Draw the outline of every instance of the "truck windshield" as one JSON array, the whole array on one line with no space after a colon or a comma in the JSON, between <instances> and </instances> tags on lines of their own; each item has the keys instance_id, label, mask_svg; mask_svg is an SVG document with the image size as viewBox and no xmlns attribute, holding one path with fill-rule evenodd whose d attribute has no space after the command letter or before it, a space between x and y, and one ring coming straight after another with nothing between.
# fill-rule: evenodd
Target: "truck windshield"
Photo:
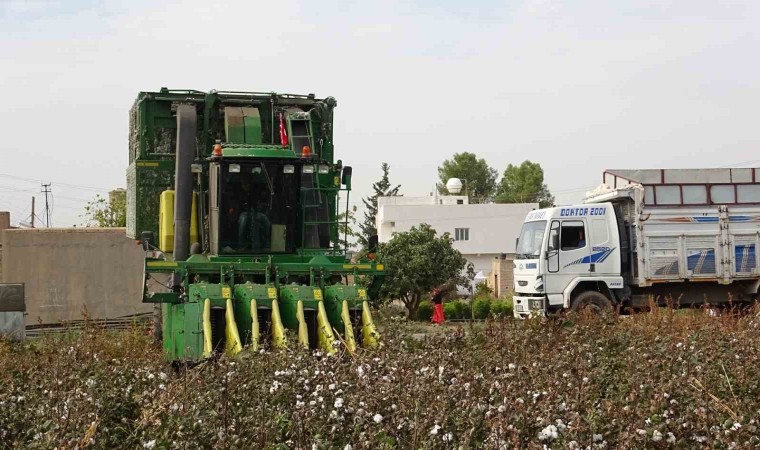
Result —
<instances>
[{"instance_id":1,"label":"truck windshield","mask_svg":"<svg viewBox=\"0 0 760 450\"><path fill-rule=\"evenodd\" d=\"M221 192L219 246L221 254L252 254L294 252L296 245L296 237L300 235L297 225L300 212L299 194L300 186L300 176L291 164L286 171L285 164L277 163L252 162L240 164L223 164L221 168Z\"/></svg>"},{"instance_id":2,"label":"truck windshield","mask_svg":"<svg viewBox=\"0 0 760 450\"><path fill-rule=\"evenodd\" d=\"M535 221L524 223L518 242L515 259L534 259L540 255L541 248L547 222L545 221Z\"/></svg>"}]
</instances>

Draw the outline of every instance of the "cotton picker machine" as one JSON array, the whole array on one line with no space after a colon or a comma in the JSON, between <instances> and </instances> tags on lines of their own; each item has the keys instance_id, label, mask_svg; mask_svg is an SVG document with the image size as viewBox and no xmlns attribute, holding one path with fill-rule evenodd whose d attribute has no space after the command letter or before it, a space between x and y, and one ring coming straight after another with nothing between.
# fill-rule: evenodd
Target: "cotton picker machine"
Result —
<instances>
[{"instance_id":1,"label":"cotton picker machine","mask_svg":"<svg viewBox=\"0 0 760 450\"><path fill-rule=\"evenodd\" d=\"M127 236L140 241L146 251L143 302L156 303L164 351L170 360L196 360L224 351L233 354L248 346L254 350L265 344L277 349L296 345L333 354L340 340L349 349L377 346L379 338L368 307L368 299L375 295L383 277L383 266L374 260L371 247L368 260L348 261L339 194L344 193L347 212L353 170L334 159L333 122L334 98L266 93L171 90L163 88L157 93L140 93L130 113L130 165L128 169L127 214ZM366 288L356 283L364 274L374 281Z\"/></svg>"}]
</instances>

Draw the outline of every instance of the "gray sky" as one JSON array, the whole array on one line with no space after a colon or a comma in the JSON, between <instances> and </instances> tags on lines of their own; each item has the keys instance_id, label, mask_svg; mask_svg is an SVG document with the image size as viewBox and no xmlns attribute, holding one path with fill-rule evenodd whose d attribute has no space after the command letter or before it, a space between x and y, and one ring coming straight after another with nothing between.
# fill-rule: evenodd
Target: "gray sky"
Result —
<instances>
[{"instance_id":1,"label":"gray sky","mask_svg":"<svg viewBox=\"0 0 760 450\"><path fill-rule=\"evenodd\" d=\"M380 162L390 162L392 181L403 184L402 192L409 195L430 193L437 178L436 166L457 151L473 151L502 173L507 164L530 159L545 167L546 181L560 203L579 201L584 191L598 184L604 168L679 168L751 165L760 164L758 118L760 67L760 2L699 0L579 1L496 1L338 2L174 1L144 2L0 0L0 82L4 88L0 117L0 210L11 209L13 223L29 215L30 196L36 193L40 205L39 181L52 181L55 198L54 226L79 224L82 205L95 194L126 185L128 111L138 92L169 88L272 91L336 96L336 150L339 158L354 167L354 199L367 194L380 173Z\"/></svg>"}]
</instances>

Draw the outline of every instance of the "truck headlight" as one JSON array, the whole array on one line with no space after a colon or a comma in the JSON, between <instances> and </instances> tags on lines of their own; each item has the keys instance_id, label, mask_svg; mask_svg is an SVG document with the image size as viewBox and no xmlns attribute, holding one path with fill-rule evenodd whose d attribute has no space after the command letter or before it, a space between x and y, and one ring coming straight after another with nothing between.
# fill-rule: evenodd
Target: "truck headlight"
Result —
<instances>
[{"instance_id":1,"label":"truck headlight","mask_svg":"<svg viewBox=\"0 0 760 450\"><path fill-rule=\"evenodd\" d=\"M534 284L534 289L538 292L539 292L543 291L544 287L543 279L542 275L538 275Z\"/></svg>"}]
</instances>

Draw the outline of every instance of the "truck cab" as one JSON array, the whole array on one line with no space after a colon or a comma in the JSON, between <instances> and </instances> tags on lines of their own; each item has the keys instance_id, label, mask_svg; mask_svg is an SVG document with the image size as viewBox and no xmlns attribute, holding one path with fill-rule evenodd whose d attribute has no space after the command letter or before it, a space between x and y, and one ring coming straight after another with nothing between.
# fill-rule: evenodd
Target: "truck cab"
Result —
<instances>
[{"instance_id":1,"label":"truck cab","mask_svg":"<svg viewBox=\"0 0 760 450\"><path fill-rule=\"evenodd\" d=\"M617 307L640 309L656 304L676 307L717 306L748 304L757 300L760 286L760 227L760 168L732 168L728 169L672 169L608 170L603 173L604 183L586 195L584 204L550 208L533 211L526 217L516 248L514 275L514 315L519 317L556 312L563 309L579 310L588 308L602 310Z\"/></svg>"},{"instance_id":2,"label":"truck cab","mask_svg":"<svg viewBox=\"0 0 760 450\"><path fill-rule=\"evenodd\" d=\"M611 203L591 205L576 205L535 210L527 215L516 245L514 276L514 313L516 317L524 317L539 313L573 307L572 303L578 293L588 291L601 292L608 300L613 290L622 288L620 241L614 209ZM597 298L592 304L602 308L608 305L597 305L601 298Z\"/></svg>"}]
</instances>

